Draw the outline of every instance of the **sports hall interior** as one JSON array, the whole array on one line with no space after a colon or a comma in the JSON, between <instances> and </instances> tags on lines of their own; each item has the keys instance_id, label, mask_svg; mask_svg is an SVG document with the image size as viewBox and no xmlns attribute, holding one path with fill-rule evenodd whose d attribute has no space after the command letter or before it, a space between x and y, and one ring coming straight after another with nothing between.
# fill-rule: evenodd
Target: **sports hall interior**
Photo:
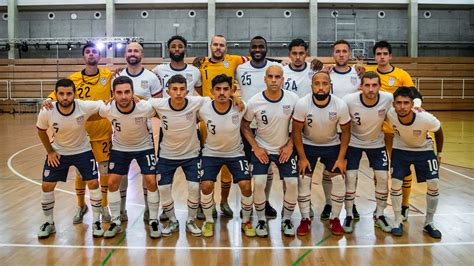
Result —
<instances>
[{"instance_id":1,"label":"sports hall interior","mask_svg":"<svg viewBox=\"0 0 474 266\"><path fill-rule=\"evenodd\" d=\"M44 0L0 0L0 137L2 141L0 152L0 260L2 265L50 265L54 264L101 265L355 265L403 264L408 265L474 265L474 2L470 0L437 1L433 0L353 1L313 0L276 1L213 0L159 1L107 0L48 1ZM240 231L240 219L236 210L240 208L239 187L233 184L229 200L235 214L233 219L218 215L214 238L193 237L180 228L179 234L154 240L147 237L147 225L142 219L144 207L139 170L135 164L129 173L128 204L128 221L124 226L126 232L120 238L106 239L92 237L89 211L82 224L73 225L71 219L75 209L74 170L69 171L68 182L57 184L55 209L56 235L45 240L39 240L36 235L41 218L41 175L45 152L37 135L35 123L42 102L53 89L56 80L81 70L85 66L81 56L82 47L87 41L102 42L104 46L100 66L112 70L126 66L123 48L130 41L142 42L145 52L144 67L150 70L158 64L169 62L165 44L171 35L183 35L188 41L186 62L191 63L195 56L208 56L208 42L214 34L223 34L227 40L229 54L248 55L249 40L259 34L268 40L268 57L285 58L288 52L287 45L295 37L308 41L311 58L317 57L326 65L333 64L331 43L344 38L352 44L353 63L374 64L372 48L375 42L387 39L393 46L392 65L407 70L423 97L423 108L432 113L441 121L445 138L442 162L440 166L440 199L435 220L444 237L440 240L433 239L422 233L426 204L425 198L426 184L414 182L410 200L410 212L403 237L395 237L374 228L372 213L375 207L373 173L365 156L360 167L356 203L362 218L355 225L353 233L338 237L331 235L327 221L320 221L318 216L324 205L321 184L322 167L319 163L312 180L312 199L315 213L311 234L303 237L284 237L280 230L280 217L269 221L270 236L266 238L246 238ZM183 173L179 170L173 185L178 220L186 220L186 185ZM282 208L282 182L275 174L270 200L277 211ZM390 218L394 217L389 198L386 214ZM297 207L293 218L296 225L301 217ZM216 184L215 201L219 202L220 186Z\"/></svg>"}]
</instances>

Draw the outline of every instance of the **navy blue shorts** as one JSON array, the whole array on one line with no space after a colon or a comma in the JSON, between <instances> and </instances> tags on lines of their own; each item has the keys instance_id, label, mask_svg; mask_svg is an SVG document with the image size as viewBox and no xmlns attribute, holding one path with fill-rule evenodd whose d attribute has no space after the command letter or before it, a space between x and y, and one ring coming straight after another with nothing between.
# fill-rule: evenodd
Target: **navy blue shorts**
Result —
<instances>
[{"instance_id":1,"label":"navy blue shorts","mask_svg":"<svg viewBox=\"0 0 474 266\"><path fill-rule=\"evenodd\" d=\"M320 146L304 145L305 154L310 164L312 171L314 171L317 162L319 158L324 165L326 170L332 173L340 173L340 170L338 168L333 172L331 171L339 155L340 145L328 146ZM309 173L305 171L305 174L312 174L313 172Z\"/></svg>"},{"instance_id":2,"label":"navy blue shorts","mask_svg":"<svg viewBox=\"0 0 474 266\"><path fill-rule=\"evenodd\" d=\"M68 173L70 166L75 166L81 174L83 180L86 181L96 179L98 179L98 172L97 163L93 155L92 151L88 151L83 153L72 155L61 155L59 159L60 163L58 167L53 167L48 166L47 160L47 156L44 164L43 177L43 182L66 182Z\"/></svg>"},{"instance_id":3,"label":"navy blue shorts","mask_svg":"<svg viewBox=\"0 0 474 266\"><path fill-rule=\"evenodd\" d=\"M131 161L135 159L141 170L142 175L156 175L156 160L155 153L154 149L150 149L146 150L133 152L127 152L112 150L110 156L108 169L108 173L122 175L127 175Z\"/></svg>"},{"instance_id":4,"label":"navy blue shorts","mask_svg":"<svg viewBox=\"0 0 474 266\"><path fill-rule=\"evenodd\" d=\"M158 185L168 185L173 183L173 178L176 171L178 167L182 167L184 173L187 180L193 182L200 182L199 168L200 170L200 160L199 156L194 158L187 159L181 160L176 160L161 158L158 159L157 166L157 174L161 176Z\"/></svg>"},{"instance_id":5,"label":"navy blue shorts","mask_svg":"<svg viewBox=\"0 0 474 266\"><path fill-rule=\"evenodd\" d=\"M252 175L267 175L271 162L275 163L279 171L280 179L287 177L293 177L298 178L297 163L295 153L292 154L287 162L283 163L279 163L279 154L268 154L269 160L269 164L262 164L255 155L252 153L251 163L253 164L253 170Z\"/></svg>"},{"instance_id":6,"label":"navy blue shorts","mask_svg":"<svg viewBox=\"0 0 474 266\"><path fill-rule=\"evenodd\" d=\"M381 170L388 171L388 161L387 152L385 147L379 148L361 148L349 146L346 155L347 164L346 169L349 170L359 170L360 161L362 156L362 152L365 152L368 158L370 167L374 170Z\"/></svg>"},{"instance_id":7,"label":"navy blue shorts","mask_svg":"<svg viewBox=\"0 0 474 266\"><path fill-rule=\"evenodd\" d=\"M391 156L391 177L397 179L402 180L411 173L410 170L410 165L413 164L416 172L417 182L421 183L431 179L439 178L439 172L438 174L439 167L437 159L435 153L432 151L408 151L396 149L393 149Z\"/></svg>"},{"instance_id":8,"label":"navy blue shorts","mask_svg":"<svg viewBox=\"0 0 474 266\"><path fill-rule=\"evenodd\" d=\"M243 156L231 158L217 157L211 157L203 156L201 159L201 172L200 170L201 178L200 176L201 181L217 181L217 176L222 166L225 165L227 166L232 175L233 183L237 183L244 180L251 180L249 169L249 164L245 157Z\"/></svg>"}]
</instances>

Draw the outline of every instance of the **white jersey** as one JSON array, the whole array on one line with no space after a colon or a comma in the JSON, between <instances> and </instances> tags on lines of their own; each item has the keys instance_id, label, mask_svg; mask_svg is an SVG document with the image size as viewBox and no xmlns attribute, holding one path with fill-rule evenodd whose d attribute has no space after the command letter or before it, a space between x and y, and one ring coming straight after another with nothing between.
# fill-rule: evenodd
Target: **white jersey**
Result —
<instances>
[{"instance_id":1,"label":"white jersey","mask_svg":"<svg viewBox=\"0 0 474 266\"><path fill-rule=\"evenodd\" d=\"M282 95L280 99L276 101L269 100L263 92L254 95L249 101L247 105L247 110L244 117L247 121L251 121L255 119L257 124L257 129L255 138L258 145L266 150L271 154L279 154L281 148L286 145L289 139L289 133L290 123L294 107L299 97L293 92L282 90Z\"/></svg>"},{"instance_id":2,"label":"white jersey","mask_svg":"<svg viewBox=\"0 0 474 266\"><path fill-rule=\"evenodd\" d=\"M73 155L82 153L91 150L90 140L85 128L85 124L90 116L97 113L102 102L96 101L88 101L74 100L73 105L73 110L69 115L64 115L59 109L57 102L52 102L53 108L50 110L43 108L38 115L36 127L41 130L46 130L51 127L53 134L53 139L52 148L58 153L62 155Z\"/></svg>"},{"instance_id":3,"label":"white jersey","mask_svg":"<svg viewBox=\"0 0 474 266\"><path fill-rule=\"evenodd\" d=\"M332 86L332 94L342 99L345 95L353 93L358 91L361 81L357 74L356 69L350 66L349 71L345 72L338 72L334 67L330 74Z\"/></svg>"},{"instance_id":4,"label":"white jersey","mask_svg":"<svg viewBox=\"0 0 474 266\"><path fill-rule=\"evenodd\" d=\"M316 146L332 146L340 144L340 140L337 131L337 124L344 125L351 121L347 105L343 100L331 94L328 103L324 106L318 106L314 103L312 94L308 94L297 102L293 116L293 120L304 124L302 138L304 144Z\"/></svg>"},{"instance_id":5,"label":"white jersey","mask_svg":"<svg viewBox=\"0 0 474 266\"><path fill-rule=\"evenodd\" d=\"M168 80L173 76L179 74L186 78L187 82L187 88L189 92L188 95L193 96L195 87L202 87L201 78L201 74L197 67L190 65L185 64L185 68L181 69L176 69L172 68L171 64L160 64L155 67L152 71L160 77L162 86L163 94L163 98L169 98L169 95L165 92L168 88Z\"/></svg>"},{"instance_id":6,"label":"white jersey","mask_svg":"<svg viewBox=\"0 0 474 266\"><path fill-rule=\"evenodd\" d=\"M384 139L384 135L382 128L385 117L389 109L391 108L393 100L393 95L387 92L379 91L378 100L374 105L369 106L362 102L362 96L361 92L357 92L346 95L343 99L346 103L348 107L352 122L351 127L351 137L349 145L353 147L364 148L380 148L385 146Z\"/></svg>"},{"instance_id":7,"label":"white jersey","mask_svg":"<svg viewBox=\"0 0 474 266\"><path fill-rule=\"evenodd\" d=\"M266 89L266 85L264 81L265 73L267 68L273 65L281 66L279 63L270 61L267 60L265 65L259 68L252 65L252 60L238 66L236 72L236 77L239 83L242 100L247 103L250 99L250 98Z\"/></svg>"},{"instance_id":8,"label":"white jersey","mask_svg":"<svg viewBox=\"0 0 474 266\"><path fill-rule=\"evenodd\" d=\"M233 106L233 102L231 102L228 110L223 113L217 111L214 105L214 101L210 101L203 104L198 113L199 118L205 122L207 130L207 136L202 153L203 156L219 157L224 157L226 158L244 156L242 138L241 140L240 129L241 121L245 113L245 109L241 112L239 112L238 108Z\"/></svg>"},{"instance_id":9,"label":"white jersey","mask_svg":"<svg viewBox=\"0 0 474 266\"><path fill-rule=\"evenodd\" d=\"M209 101L210 99L206 97L194 96L188 96L186 99L186 105L181 110L177 110L171 107L171 98L161 99L153 98L148 101L153 107L160 117L161 121L161 126L163 134L163 138L159 148L159 156L163 158L177 160L189 159L199 156L200 147L200 143L197 136L197 112L205 101Z\"/></svg>"},{"instance_id":10,"label":"white jersey","mask_svg":"<svg viewBox=\"0 0 474 266\"><path fill-rule=\"evenodd\" d=\"M128 152L142 151L152 149L154 148L152 136L147 125L147 120L155 115L155 112L152 106L145 101L142 100L137 103L133 102L134 107L130 112L124 113L118 109L115 101L113 101L107 105L103 104L100 108L99 115L111 121L114 132L113 134L112 149L117 151Z\"/></svg>"},{"instance_id":11,"label":"white jersey","mask_svg":"<svg viewBox=\"0 0 474 266\"><path fill-rule=\"evenodd\" d=\"M127 68L126 68L120 72L120 76L126 76L132 79L133 83L134 90L134 94L143 97L147 98L151 98L161 93L162 89L161 83L157 76L152 72L144 68L136 75L133 75L129 73Z\"/></svg>"},{"instance_id":12,"label":"white jersey","mask_svg":"<svg viewBox=\"0 0 474 266\"><path fill-rule=\"evenodd\" d=\"M295 93L301 98L308 94L312 92L311 85L311 79L314 74L314 72L306 61L305 64L304 69L300 70L294 70L291 66L291 64L284 66L284 75L285 81L283 85L283 89L291 91Z\"/></svg>"},{"instance_id":13,"label":"white jersey","mask_svg":"<svg viewBox=\"0 0 474 266\"><path fill-rule=\"evenodd\" d=\"M441 126L440 121L433 115L427 112L418 112L414 114L413 121L408 124L402 124L400 121L394 108L392 107L387 114L387 121L389 122L389 126L395 131L394 135L393 148L396 149L412 151L428 151L434 149L433 141L427 132L435 132L439 130Z\"/></svg>"}]
</instances>

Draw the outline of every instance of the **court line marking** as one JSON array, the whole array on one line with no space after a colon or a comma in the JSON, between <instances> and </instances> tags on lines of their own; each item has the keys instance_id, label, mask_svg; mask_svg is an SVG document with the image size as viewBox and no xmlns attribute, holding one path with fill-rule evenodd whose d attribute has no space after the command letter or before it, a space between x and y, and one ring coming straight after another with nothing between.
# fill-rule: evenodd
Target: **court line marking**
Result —
<instances>
[{"instance_id":1,"label":"court line marking","mask_svg":"<svg viewBox=\"0 0 474 266\"><path fill-rule=\"evenodd\" d=\"M330 249L355 249L378 248L395 248L418 247L449 246L455 246L474 245L474 242L469 241L467 242L456 242L422 243L391 244L363 245L352 245L342 246L338 245L322 246L272 246L268 247L256 246L239 246L217 247L182 247L162 246L164 247L156 246L93 246L89 245L85 246L73 245L58 245L24 244L20 244L0 243L0 247L36 248L52 248L75 249L110 249L133 250L287 250Z\"/></svg>"},{"instance_id":2,"label":"court line marking","mask_svg":"<svg viewBox=\"0 0 474 266\"><path fill-rule=\"evenodd\" d=\"M441 168L452 173L456 174L472 181L474 181L474 177L471 177L463 174L456 171L443 166L440 166L440 168Z\"/></svg>"}]
</instances>

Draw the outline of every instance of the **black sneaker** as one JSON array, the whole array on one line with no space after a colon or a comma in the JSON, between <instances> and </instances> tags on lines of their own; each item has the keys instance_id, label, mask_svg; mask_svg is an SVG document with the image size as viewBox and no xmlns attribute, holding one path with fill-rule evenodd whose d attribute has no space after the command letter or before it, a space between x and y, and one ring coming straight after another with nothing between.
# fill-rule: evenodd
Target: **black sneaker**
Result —
<instances>
[{"instance_id":1,"label":"black sneaker","mask_svg":"<svg viewBox=\"0 0 474 266\"><path fill-rule=\"evenodd\" d=\"M425 226L423 231L427 233L433 238L437 239L441 239L442 235L440 231L433 226L432 224L429 224Z\"/></svg>"},{"instance_id":2,"label":"black sneaker","mask_svg":"<svg viewBox=\"0 0 474 266\"><path fill-rule=\"evenodd\" d=\"M352 212L353 216L353 220L355 221L359 221L360 219L360 215L357 210L356 207L356 206L354 203Z\"/></svg>"},{"instance_id":3,"label":"black sneaker","mask_svg":"<svg viewBox=\"0 0 474 266\"><path fill-rule=\"evenodd\" d=\"M330 217L332 209L332 206L327 204L324 207L324 208L320 216L320 219L323 220L328 220Z\"/></svg>"},{"instance_id":4,"label":"black sneaker","mask_svg":"<svg viewBox=\"0 0 474 266\"><path fill-rule=\"evenodd\" d=\"M267 219L273 219L277 217L277 211L270 205L269 201L266 201L265 206L265 214Z\"/></svg>"},{"instance_id":5,"label":"black sneaker","mask_svg":"<svg viewBox=\"0 0 474 266\"><path fill-rule=\"evenodd\" d=\"M401 210L402 218L403 216L403 221L407 221L408 218L409 206L402 206Z\"/></svg>"}]
</instances>

